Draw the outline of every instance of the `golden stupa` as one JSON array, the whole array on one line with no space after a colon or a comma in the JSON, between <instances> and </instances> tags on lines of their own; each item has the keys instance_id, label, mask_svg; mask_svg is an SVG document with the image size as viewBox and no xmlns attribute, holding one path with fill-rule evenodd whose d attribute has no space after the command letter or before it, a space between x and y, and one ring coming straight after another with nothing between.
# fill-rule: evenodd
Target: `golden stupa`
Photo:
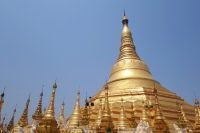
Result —
<instances>
[{"instance_id":1,"label":"golden stupa","mask_svg":"<svg viewBox=\"0 0 200 133\"><path fill-rule=\"evenodd\" d=\"M42 101L43 91L40 95L40 98L35 112L32 116L32 123L28 124L28 109L30 100L30 96L26 103L24 110L20 119L16 125L14 125L14 120L16 109L15 109L8 125L3 125L4 119L0 121L0 133L22 133L20 132L29 133L191 133L189 132L200 133L200 108L198 99L195 99L195 104L193 106L187 103L184 99L162 86L158 81L154 80L147 66L137 54L131 31L128 26L128 17L124 14L122 22L123 26L121 37L121 44L119 57L113 67L108 81L100 90L97 94L89 99L86 98L84 107L80 107L80 91L77 92L76 101L71 115L66 118L64 114L65 106L64 102L63 102L58 120L55 116L55 109L54 105L57 86L56 81L53 85L52 93L49 105L47 110L42 111ZM4 101L4 92L0 97L0 117Z\"/></svg>"},{"instance_id":2,"label":"golden stupa","mask_svg":"<svg viewBox=\"0 0 200 133\"><path fill-rule=\"evenodd\" d=\"M58 133L59 131L57 122L55 117L55 113L54 109L55 110L54 106L55 100L56 90L57 86L56 81L53 85L52 93L50 101L48 108L42 117L42 118L39 123L37 127L36 128L35 133Z\"/></svg>"},{"instance_id":3,"label":"golden stupa","mask_svg":"<svg viewBox=\"0 0 200 133\"><path fill-rule=\"evenodd\" d=\"M108 86L109 100L109 104L112 118L115 129L118 128L117 124L120 118L120 105L121 97L123 97L124 102L124 106L127 118L131 121L131 105L134 104L135 112L135 117L138 122L142 116L143 104L144 100L147 104L147 110L149 122L153 123L156 116L156 104L158 104L154 102L159 100L159 109L161 113L162 111L162 116L164 120L169 128L169 130L173 130L173 124L177 122L178 117L177 102L182 103L182 109L186 116L188 120L188 127L192 128L195 118L194 107L187 103L183 99L161 85L158 81L154 80L147 66L141 59L137 54L135 45L133 40L131 31L128 26L128 19L125 14L122 21L123 27L121 35L121 42L120 53L118 58L116 62L113 66L107 84L100 89L100 91L89 101L94 103L95 106L92 107L91 122L89 124L94 125L92 124L97 116L96 110L100 107L98 107L100 100L105 98L104 94L106 90L105 87ZM157 91L156 97L156 100L155 100L154 91L155 87ZM154 124L150 124L151 127Z\"/></svg>"}]
</instances>

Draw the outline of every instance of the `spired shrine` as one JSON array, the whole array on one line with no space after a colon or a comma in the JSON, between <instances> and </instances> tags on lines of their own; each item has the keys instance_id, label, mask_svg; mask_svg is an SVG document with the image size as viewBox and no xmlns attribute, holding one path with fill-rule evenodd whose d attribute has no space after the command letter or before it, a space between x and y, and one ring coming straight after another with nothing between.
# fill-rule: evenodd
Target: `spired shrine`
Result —
<instances>
[{"instance_id":1,"label":"spired shrine","mask_svg":"<svg viewBox=\"0 0 200 133\"><path fill-rule=\"evenodd\" d=\"M121 36L121 43L120 52L116 62L113 66L107 83L101 88L97 94L89 99L85 99L85 104L82 108L80 105L80 93L78 90L75 104L72 113L69 117L65 118L64 113L65 103L63 102L59 117L55 118L54 104L57 86L55 81L52 87L52 93L47 110L42 111L42 102L43 92L41 93L35 112L32 116L32 121L28 124L28 112L30 97L28 97L24 110L20 118L15 125L15 119L14 121L16 109L14 109L13 114L10 119L9 123L5 125L4 122L5 118L1 119L0 128L0 133L191 133L200 133L200 108L198 99L195 98L194 105L190 105L182 98L161 85L158 81L154 80L146 64L141 59L137 53L134 41L133 40L131 31L128 25L128 17L124 14L122 21L123 26ZM0 97L0 113L1 113L4 101L4 92Z\"/></svg>"}]
</instances>

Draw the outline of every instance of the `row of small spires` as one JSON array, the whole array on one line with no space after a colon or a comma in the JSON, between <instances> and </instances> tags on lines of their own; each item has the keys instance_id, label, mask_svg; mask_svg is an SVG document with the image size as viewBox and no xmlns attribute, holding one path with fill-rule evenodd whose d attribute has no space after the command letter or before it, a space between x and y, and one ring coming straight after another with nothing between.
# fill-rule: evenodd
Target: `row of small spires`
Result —
<instances>
[{"instance_id":1,"label":"row of small spires","mask_svg":"<svg viewBox=\"0 0 200 133\"><path fill-rule=\"evenodd\" d=\"M5 124L4 123L5 119L5 115L1 121L2 106L3 108L4 99L4 95L5 87L4 90L0 97L0 131L7 130L7 131L11 131L14 127L14 120L16 112L16 107L14 108L12 117L11 118L8 124L9 125ZM30 94L29 96L26 103L24 110L21 117L20 118L17 124L19 126L24 127L28 125L28 109L30 101ZM42 109L42 104L43 90L40 94L40 98L35 112L32 116L32 119L38 120L37 119L42 117L43 116ZM57 87L56 81L53 85L53 88L56 89ZM54 109L54 106L52 102L50 102L50 108L52 108L52 105ZM47 109L44 109L44 113L45 111ZM53 114L54 116L54 111Z\"/></svg>"},{"instance_id":2,"label":"row of small spires","mask_svg":"<svg viewBox=\"0 0 200 133\"><path fill-rule=\"evenodd\" d=\"M32 116L33 121L34 120L40 120L46 116L47 117L55 119L54 116L54 107L55 89L57 88L56 81L53 85L53 90L49 106L47 110L42 113L42 102L43 92L40 93L40 98L35 112ZM154 123L158 122L158 124L166 125L165 126L165 128L168 129L168 127L165 122L163 117L162 114L158 100L157 94L157 90L158 89L154 88L153 93L155 97L155 105L154 103L155 109L155 119ZM111 124L110 128L113 128L111 113L109 108L108 93L108 87L106 84L105 89L105 101L103 111L104 109L104 116L103 114L101 120L99 123L99 129L101 126L100 122L101 124L103 121L103 119L107 119ZM178 119L177 123L180 128L187 128L188 122L188 121L183 110L182 105L177 103L178 107ZM17 124L17 126L24 127L28 126L28 108L30 101L30 96L29 96L26 103L23 113L19 120ZM6 123L4 126L5 116L2 120L0 124L0 130L5 130L9 131L13 130L14 126L14 121L16 110L16 106L10 121L8 125ZM198 99L195 99L195 107L194 105L196 117L195 122L195 127L196 129L200 129L200 112L199 103ZM121 108L119 122L119 127L124 127L125 125L124 120L125 122L125 113L123 103L123 98L121 98ZM142 113L141 120L146 121L148 121L147 108L149 108L148 104L147 103L146 105L144 101L144 107ZM78 90L77 97L77 98L74 110L75 110L79 107L80 110L80 93ZM4 102L4 90L0 97L0 112L1 114L3 104ZM64 116L64 103L63 101L60 115L60 119L65 119ZM137 124L134 117L134 112L133 110L132 119L133 126L134 128L138 125ZM90 103L86 98L86 102L85 107L83 110L83 114L85 109L89 106L89 102L92 107L95 103ZM86 117L85 119L85 123L83 124L88 124L89 122ZM133 105L132 108L134 108ZM157 126L153 127L156 128L156 127ZM121 121L121 126L120 124Z\"/></svg>"}]
</instances>

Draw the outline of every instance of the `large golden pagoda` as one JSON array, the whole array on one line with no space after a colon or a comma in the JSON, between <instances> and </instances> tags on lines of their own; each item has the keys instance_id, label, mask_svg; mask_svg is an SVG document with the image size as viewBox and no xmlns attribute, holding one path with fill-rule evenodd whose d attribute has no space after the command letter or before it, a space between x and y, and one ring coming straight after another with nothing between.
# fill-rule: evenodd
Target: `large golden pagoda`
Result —
<instances>
[{"instance_id":1,"label":"large golden pagoda","mask_svg":"<svg viewBox=\"0 0 200 133\"><path fill-rule=\"evenodd\" d=\"M189 124L194 123L195 118L194 109L191 105L184 101L183 99L161 85L158 81L154 80L147 66L141 59L137 54L135 45L133 40L131 31L128 26L128 19L125 14L122 21L123 27L121 37L121 42L120 53L118 58L115 64L113 65L108 82L105 84L108 86L109 98L109 103L111 110L111 114L115 129L119 128L117 124L120 118L120 104L117 104L117 101L120 101L122 96L125 102L124 106L127 118L131 120L131 104L134 103L135 112L135 116L138 122L142 116L143 105L142 104L143 101L147 101L153 105L148 106L147 112L149 113L148 118L150 123L154 123L153 122L155 116L156 106L154 92L155 87L157 91L157 95L156 97L159 102L159 109L161 113L162 111L162 116L167 125L167 126L171 132L174 129L172 124L176 123L178 118L177 113L178 112L176 103L177 101L182 103L182 107L188 120ZM104 99L105 95L105 86L103 86L97 94L92 98L90 102L94 102L93 110L97 110L99 105L100 99ZM97 117L97 113L93 113L91 118L95 119ZM189 127L192 129L192 126ZM90 124L92 124L92 120Z\"/></svg>"},{"instance_id":2,"label":"large golden pagoda","mask_svg":"<svg viewBox=\"0 0 200 133\"><path fill-rule=\"evenodd\" d=\"M128 17L124 14L122 22L123 26L121 37L121 44L119 56L115 64L113 65L108 82L104 85L96 95L88 100L86 99L86 103L84 107L80 108L80 91L77 92L76 101L71 115L66 120L64 112L65 105L63 101L60 114L58 119L56 119L54 105L57 85L55 81L53 85L52 93L49 105L46 111L42 112L42 98L43 94L42 92L35 112L32 116L32 123L30 126L28 120L28 108L30 100L30 96L28 99L25 106L24 111L19 121L15 127L14 124L15 109L9 124L5 130L2 125L0 131L5 132L20 133L18 132L33 133L190 133L188 132L200 133L200 109L199 102L196 98L194 107L186 102L186 101L161 85L158 81L154 80L147 66L137 54L131 31L128 26ZM3 95L0 98L0 114L3 104Z\"/></svg>"}]
</instances>

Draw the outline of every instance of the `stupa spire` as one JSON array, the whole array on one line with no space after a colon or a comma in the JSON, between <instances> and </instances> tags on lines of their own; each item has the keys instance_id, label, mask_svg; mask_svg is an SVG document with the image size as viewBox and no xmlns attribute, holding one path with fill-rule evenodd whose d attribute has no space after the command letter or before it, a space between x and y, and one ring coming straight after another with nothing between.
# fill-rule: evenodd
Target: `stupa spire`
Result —
<instances>
[{"instance_id":1,"label":"stupa spire","mask_svg":"<svg viewBox=\"0 0 200 133\"><path fill-rule=\"evenodd\" d=\"M58 126L60 129L61 131L65 126L66 123L65 120L66 122L64 114L65 108L65 104L63 100L61 109L58 120L57 123L58 121Z\"/></svg>"},{"instance_id":2,"label":"stupa spire","mask_svg":"<svg viewBox=\"0 0 200 133\"><path fill-rule=\"evenodd\" d=\"M71 116L69 120L69 124L68 125L70 128L79 127L80 123L80 119L81 121L80 116L80 91L78 90L75 104L74 109Z\"/></svg>"},{"instance_id":3,"label":"stupa spire","mask_svg":"<svg viewBox=\"0 0 200 133\"><path fill-rule=\"evenodd\" d=\"M128 119L126 118L124 109L123 98L121 98L121 104L120 115L118 121L118 127L117 128L121 129L125 129L130 127L130 125Z\"/></svg>"},{"instance_id":4,"label":"stupa spire","mask_svg":"<svg viewBox=\"0 0 200 133\"><path fill-rule=\"evenodd\" d=\"M185 115L185 113L183 109L183 107L181 103L177 103L178 107L178 117L177 124L179 128L183 128L183 129L187 128L188 124L187 126L188 122L188 121Z\"/></svg>"},{"instance_id":5,"label":"stupa spire","mask_svg":"<svg viewBox=\"0 0 200 133\"><path fill-rule=\"evenodd\" d=\"M14 127L14 121L16 110L16 106L13 112L13 114L7 126L7 131L10 131L11 132Z\"/></svg>"},{"instance_id":6,"label":"stupa spire","mask_svg":"<svg viewBox=\"0 0 200 133\"><path fill-rule=\"evenodd\" d=\"M42 104L43 90L40 94L40 98L35 112L32 116L33 119L36 120L41 120L43 115L42 112Z\"/></svg>"},{"instance_id":7,"label":"stupa spire","mask_svg":"<svg viewBox=\"0 0 200 133\"><path fill-rule=\"evenodd\" d=\"M26 103L23 113L21 117L18 122L18 126L23 127L29 126L28 125L28 109L30 101L30 94L29 96Z\"/></svg>"},{"instance_id":8,"label":"stupa spire","mask_svg":"<svg viewBox=\"0 0 200 133\"><path fill-rule=\"evenodd\" d=\"M125 59L138 59L138 60L140 59L135 50L135 46L133 40L131 31L128 26L128 19L125 13L125 12L124 10L124 15L122 21L123 27L121 37L121 43L120 54L118 60L119 61Z\"/></svg>"},{"instance_id":9,"label":"stupa spire","mask_svg":"<svg viewBox=\"0 0 200 133\"><path fill-rule=\"evenodd\" d=\"M40 133L40 132L43 133L43 132L48 133L55 133L53 132L57 133L58 131L58 126L57 122L55 118L54 107L55 97L57 85L55 80L55 84L54 82L52 89L52 94L51 96L49 105L47 110L45 111L41 120L39 123L39 124L36 128L36 130Z\"/></svg>"},{"instance_id":10,"label":"stupa spire","mask_svg":"<svg viewBox=\"0 0 200 133\"><path fill-rule=\"evenodd\" d=\"M64 101L63 101L60 113L59 117L59 121L64 121L65 119L64 113L65 109L65 105Z\"/></svg>"},{"instance_id":11,"label":"stupa spire","mask_svg":"<svg viewBox=\"0 0 200 133\"><path fill-rule=\"evenodd\" d=\"M54 108L55 96L57 85L55 80L55 84L54 82L52 89L53 88L51 97L50 102L48 108L45 113L44 115L44 119L55 119L55 113Z\"/></svg>"},{"instance_id":12,"label":"stupa spire","mask_svg":"<svg viewBox=\"0 0 200 133\"><path fill-rule=\"evenodd\" d=\"M113 132L112 131L114 127L111 116L111 114L109 106L108 93L108 86L106 83L105 88L105 96L104 105L103 112L100 124L98 131L98 133L105 133L107 131Z\"/></svg>"},{"instance_id":13,"label":"stupa spire","mask_svg":"<svg viewBox=\"0 0 200 133\"><path fill-rule=\"evenodd\" d=\"M153 78L146 64L141 60L136 51L136 49L132 36L131 30L129 29L128 22L129 22L128 18L124 12L124 15L122 21L123 26L121 36L121 41L120 54L119 54L117 62L114 64L110 75L108 83L115 81L118 81L124 79L132 79L139 78L146 79L150 79L152 80Z\"/></svg>"},{"instance_id":14,"label":"stupa spire","mask_svg":"<svg viewBox=\"0 0 200 133\"><path fill-rule=\"evenodd\" d=\"M169 129L165 121L164 120L160 107L160 105L158 101L157 93L157 89L155 88L155 84L154 86L154 90L153 92L155 96L155 116L153 124L154 128L154 131L157 133L164 132L168 132Z\"/></svg>"}]
</instances>

